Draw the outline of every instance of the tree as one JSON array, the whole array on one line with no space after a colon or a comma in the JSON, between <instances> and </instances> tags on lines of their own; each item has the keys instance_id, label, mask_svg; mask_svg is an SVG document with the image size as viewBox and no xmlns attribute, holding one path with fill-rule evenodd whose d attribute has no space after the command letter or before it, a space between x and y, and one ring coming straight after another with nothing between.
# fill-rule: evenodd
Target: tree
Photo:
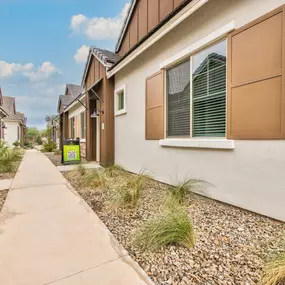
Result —
<instances>
[{"instance_id":1,"label":"tree","mask_svg":"<svg viewBox=\"0 0 285 285\"><path fill-rule=\"evenodd\" d=\"M35 142L40 135L40 133L38 129L34 127L30 128L27 129L25 137L27 141L34 143L35 143Z\"/></svg>"}]
</instances>

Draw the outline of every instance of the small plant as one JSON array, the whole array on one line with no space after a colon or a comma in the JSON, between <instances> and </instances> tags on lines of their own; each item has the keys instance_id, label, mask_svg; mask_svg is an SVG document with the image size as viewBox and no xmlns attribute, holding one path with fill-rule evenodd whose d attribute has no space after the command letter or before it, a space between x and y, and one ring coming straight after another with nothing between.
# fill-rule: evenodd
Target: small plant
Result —
<instances>
[{"instance_id":1,"label":"small plant","mask_svg":"<svg viewBox=\"0 0 285 285\"><path fill-rule=\"evenodd\" d=\"M285 283L285 253L281 253L273 258L271 262L270 262L265 266L264 273L262 279L262 284L267 285L284 285Z\"/></svg>"},{"instance_id":2,"label":"small plant","mask_svg":"<svg viewBox=\"0 0 285 285\"><path fill-rule=\"evenodd\" d=\"M16 147L19 147L20 146L20 142L17 140L12 144Z\"/></svg>"},{"instance_id":3,"label":"small plant","mask_svg":"<svg viewBox=\"0 0 285 285\"><path fill-rule=\"evenodd\" d=\"M12 149L14 150L9 149L5 143L0 141L0 172L3 173L10 172L14 171L14 162L15 162L21 159L22 155L20 151L17 149Z\"/></svg>"},{"instance_id":4,"label":"small plant","mask_svg":"<svg viewBox=\"0 0 285 285\"><path fill-rule=\"evenodd\" d=\"M86 166L82 163L81 163L77 165L76 169L82 177L83 176L86 174Z\"/></svg>"},{"instance_id":5,"label":"small plant","mask_svg":"<svg viewBox=\"0 0 285 285\"><path fill-rule=\"evenodd\" d=\"M56 149L54 152L55 155L61 155L62 153L63 152L59 149Z\"/></svg>"},{"instance_id":6,"label":"small plant","mask_svg":"<svg viewBox=\"0 0 285 285\"><path fill-rule=\"evenodd\" d=\"M28 149L32 149L33 148L33 144L31 142L27 141L25 141L24 144L24 148Z\"/></svg>"},{"instance_id":7,"label":"small plant","mask_svg":"<svg viewBox=\"0 0 285 285\"><path fill-rule=\"evenodd\" d=\"M112 203L115 207L118 207L133 208L137 206L141 197L141 193L146 177L144 174L138 174L140 175L136 175L129 178L125 177L124 181L116 187L115 191L116 190Z\"/></svg>"},{"instance_id":8,"label":"small plant","mask_svg":"<svg viewBox=\"0 0 285 285\"><path fill-rule=\"evenodd\" d=\"M195 243L194 229L186 208L180 206L174 211L165 211L155 218L147 222L147 224L140 229L135 239L135 244L144 249L151 250L155 250L163 246L172 245L172 244L179 245L189 248L193 247Z\"/></svg>"},{"instance_id":9,"label":"small plant","mask_svg":"<svg viewBox=\"0 0 285 285\"><path fill-rule=\"evenodd\" d=\"M104 170L107 177L114 177L121 173L122 173L123 169L121 166L114 164L113 165L106 167L105 170Z\"/></svg>"},{"instance_id":10,"label":"small plant","mask_svg":"<svg viewBox=\"0 0 285 285\"><path fill-rule=\"evenodd\" d=\"M50 139L49 138L47 142L43 144L43 152L53 152L56 148L56 143L54 142Z\"/></svg>"},{"instance_id":11,"label":"small plant","mask_svg":"<svg viewBox=\"0 0 285 285\"><path fill-rule=\"evenodd\" d=\"M183 181L185 182L180 183L173 187L170 187L169 189L169 193L167 196L166 201L166 205L175 203L182 204L184 203L187 195L188 194L192 192L196 189L200 187L204 184L206 183L206 182L202 180L190 179L188 180Z\"/></svg>"},{"instance_id":12,"label":"small plant","mask_svg":"<svg viewBox=\"0 0 285 285\"><path fill-rule=\"evenodd\" d=\"M88 173L84 176L84 185L90 188L95 188L99 187L104 188L106 185L106 178L103 172L99 170L94 170Z\"/></svg>"}]
</instances>

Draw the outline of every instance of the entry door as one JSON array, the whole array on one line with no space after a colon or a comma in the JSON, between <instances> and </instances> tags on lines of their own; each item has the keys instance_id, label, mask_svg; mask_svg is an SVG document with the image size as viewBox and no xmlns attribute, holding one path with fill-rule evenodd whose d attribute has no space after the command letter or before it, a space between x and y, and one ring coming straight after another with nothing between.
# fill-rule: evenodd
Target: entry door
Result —
<instances>
[{"instance_id":1,"label":"entry door","mask_svg":"<svg viewBox=\"0 0 285 285\"><path fill-rule=\"evenodd\" d=\"M100 133L101 127L100 120L100 116L96 118L96 161L99 162L100 162ZM96 106L97 110L100 110L100 101L98 100L96 100Z\"/></svg>"}]
</instances>

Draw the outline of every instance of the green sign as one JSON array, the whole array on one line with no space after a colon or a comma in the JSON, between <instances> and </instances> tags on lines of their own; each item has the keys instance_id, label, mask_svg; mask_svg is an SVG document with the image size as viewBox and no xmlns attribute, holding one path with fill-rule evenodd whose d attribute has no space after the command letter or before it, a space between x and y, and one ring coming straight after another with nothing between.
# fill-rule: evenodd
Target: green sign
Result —
<instances>
[{"instance_id":1,"label":"green sign","mask_svg":"<svg viewBox=\"0 0 285 285\"><path fill-rule=\"evenodd\" d=\"M80 145L75 145L69 144L71 145L64 145L63 148L63 157L64 163L73 163L80 162L81 158L80 157Z\"/></svg>"}]
</instances>

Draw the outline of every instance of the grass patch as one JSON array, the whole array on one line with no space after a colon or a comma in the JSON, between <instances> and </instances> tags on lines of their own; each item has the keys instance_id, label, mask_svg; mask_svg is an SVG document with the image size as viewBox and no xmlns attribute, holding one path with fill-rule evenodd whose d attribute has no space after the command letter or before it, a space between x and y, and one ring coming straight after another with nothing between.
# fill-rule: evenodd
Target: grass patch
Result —
<instances>
[{"instance_id":1,"label":"grass patch","mask_svg":"<svg viewBox=\"0 0 285 285\"><path fill-rule=\"evenodd\" d=\"M130 175L132 176L127 175L123 176L121 180L116 183L113 184L114 195L113 196L110 202L112 206L116 207L115 208L119 207L124 208L134 208L138 206L140 200L143 187L145 183L149 178L149 176L145 174L143 172L138 175Z\"/></svg>"},{"instance_id":2,"label":"grass patch","mask_svg":"<svg viewBox=\"0 0 285 285\"><path fill-rule=\"evenodd\" d=\"M87 170L85 165L83 163L79 163L76 167L76 171L82 176L84 176L86 174L86 170Z\"/></svg>"},{"instance_id":3,"label":"grass patch","mask_svg":"<svg viewBox=\"0 0 285 285\"><path fill-rule=\"evenodd\" d=\"M165 203L167 207L169 206L171 207L176 204L184 204L186 198L188 194L193 192L193 191L203 187L206 183L206 182L202 180L192 179L191 179L183 181L175 186L169 188L169 192L166 198L166 203Z\"/></svg>"},{"instance_id":4,"label":"grass patch","mask_svg":"<svg viewBox=\"0 0 285 285\"><path fill-rule=\"evenodd\" d=\"M114 164L110 166L109 166L104 169L105 175L108 177L115 177L120 174L124 171L122 167L118 165Z\"/></svg>"},{"instance_id":5,"label":"grass patch","mask_svg":"<svg viewBox=\"0 0 285 285\"><path fill-rule=\"evenodd\" d=\"M285 283L285 253L283 253L278 255L270 262L265 266L264 273L262 279L262 284L267 285L284 285Z\"/></svg>"},{"instance_id":6,"label":"grass patch","mask_svg":"<svg viewBox=\"0 0 285 285\"><path fill-rule=\"evenodd\" d=\"M147 222L145 226L140 229L134 241L136 245L143 249L150 250L154 250L158 249L163 246L172 245L181 245L187 248L192 248L195 243L195 239L193 227L191 219L189 218L187 209L183 207L179 206L169 211L165 211L153 219Z\"/></svg>"},{"instance_id":7,"label":"grass patch","mask_svg":"<svg viewBox=\"0 0 285 285\"><path fill-rule=\"evenodd\" d=\"M56 149L54 152L55 155L61 155L62 153L63 152L59 149Z\"/></svg>"}]
</instances>

